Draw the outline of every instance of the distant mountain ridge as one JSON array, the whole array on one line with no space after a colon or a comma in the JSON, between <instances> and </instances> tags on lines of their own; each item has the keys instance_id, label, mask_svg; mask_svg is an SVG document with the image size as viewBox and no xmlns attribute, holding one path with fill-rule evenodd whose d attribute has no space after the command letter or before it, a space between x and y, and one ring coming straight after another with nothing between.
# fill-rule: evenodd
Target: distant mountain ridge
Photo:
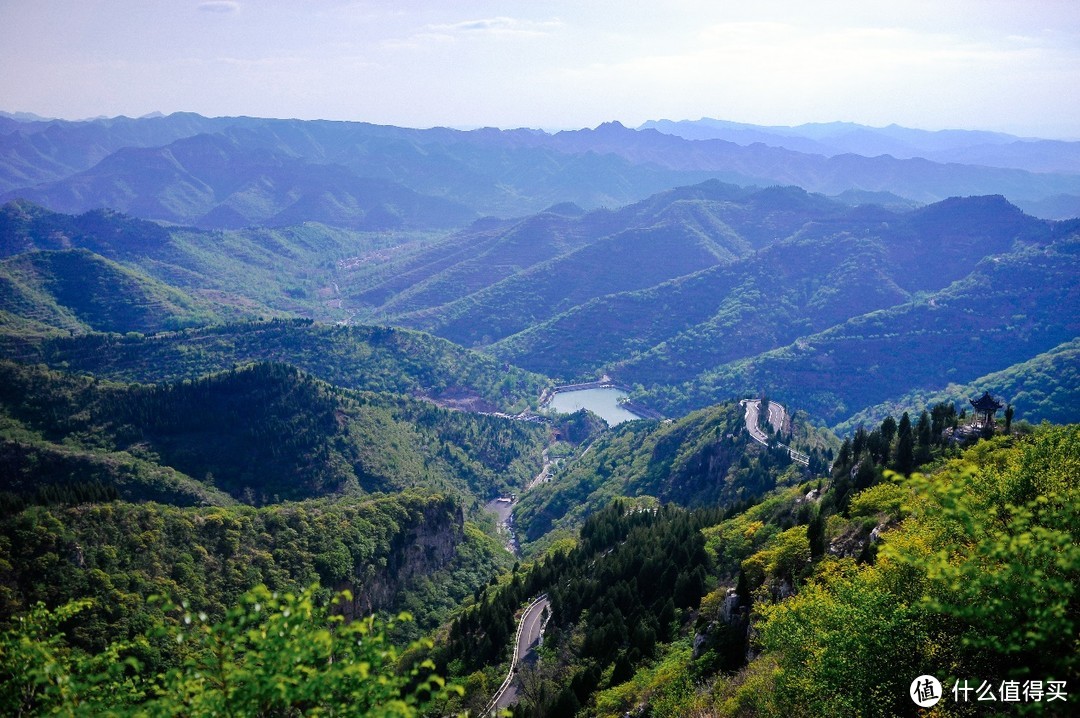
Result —
<instances>
[{"instance_id":1,"label":"distant mountain ridge","mask_svg":"<svg viewBox=\"0 0 1080 718\"><path fill-rule=\"evenodd\" d=\"M122 148L87 170L58 181L7 194L8 200L17 196L69 213L81 213L104 206L145 218L208 228L241 228L249 226L286 226L312 221L361 230L454 227L476 218L466 207L440 198L426 197L393 182L358 177L340 165L314 164L275 152L243 146L220 135L201 134L175 141L161 148Z\"/></svg>"},{"instance_id":2,"label":"distant mountain ridge","mask_svg":"<svg viewBox=\"0 0 1080 718\"><path fill-rule=\"evenodd\" d=\"M757 144L746 147L720 139L688 140L649 129L631 130L616 122L593 129L553 135L553 142L567 149L606 151L637 161L651 161L666 167L730 173L734 176L752 177L759 184L793 184L814 192L837 194L852 189L890 192L925 203L959 195L1002 194L1014 200L1035 200L1056 193L1078 194L1080 175L1070 174L1035 173L1017 169L945 164L919 158L899 159L886 155L871 157L848 153L827 157Z\"/></svg>"},{"instance_id":3,"label":"distant mountain ridge","mask_svg":"<svg viewBox=\"0 0 1080 718\"><path fill-rule=\"evenodd\" d=\"M420 130L358 123L240 118L204 118L186 112L165 117L134 120L127 118L86 123L14 123L10 132L0 136L0 189L5 199L23 198L45 200L44 192L54 196L51 208L72 213L110 204L118 187L136 194L118 197L132 207L142 207L160 213L193 192L203 212L187 211L184 221L193 223L214 207L208 205L208 168L191 162L176 167L171 154L188 146L182 141L206 134L201 143L225 144L233 156L230 166L272 163L303 167L311 180L317 183L376 181L408 189L429 199L466 205L473 212L506 216L531 213L558 202L573 201L586 205L621 204L673 186L706 179L707 174L634 165L612 155L568 154L546 148L537 139L545 134L528 130L479 130L468 132L439 128ZM246 216L242 213L208 217L207 226L234 226ZM139 149L164 151L165 157L139 153L114 161L111 155ZM451 213L433 226L464 225L463 218ZM149 179L134 160L145 157L153 162ZM263 216L246 217L253 223L266 224L276 213L263 210Z\"/></svg>"},{"instance_id":4,"label":"distant mountain ridge","mask_svg":"<svg viewBox=\"0 0 1080 718\"><path fill-rule=\"evenodd\" d=\"M998 132L966 130L919 130L899 126L873 127L848 122L814 123L795 126L763 126L704 118L694 121L655 120L643 123L636 129L651 129L693 140L719 139L746 146L756 143L827 156L850 153L870 157L887 154L900 159L922 158L945 163L971 164L1020 169L1036 172L1060 172L1074 174L1080 171L1080 141L1072 141L1026 138Z\"/></svg>"},{"instance_id":5,"label":"distant mountain ridge","mask_svg":"<svg viewBox=\"0 0 1080 718\"><path fill-rule=\"evenodd\" d=\"M832 158L848 153L876 159L885 155L902 160L921 158L938 164L967 165L1022 170L1033 173L1056 173L1074 175L1080 173L1080 141L1073 141L1024 138L997 132L962 130L925 131L897 126L874 127L842 122L807 124L796 126L763 126L704 118L694 121L655 120L642 124L638 130L653 130L691 140L722 140L746 147L757 144ZM1062 194L1036 197L1001 190L1015 203L1036 216L1054 219L1064 219L1080 216L1080 194L1072 190Z\"/></svg>"},{"instance_id":6,"label":"distant mountain ridge","mask_svg":"<svg viewBox=\"0 0 1080 718\"><path fill-rule=\"evenodd\" d=\"M523 216L566 201L588 208L624 205L663 190L712 178L741 185L795 184L813 192L837 195L846 192L885 192L923 203L958 195L1000 194L1044 211L1056 211L1063 203L1047 204L1048 198L1080 196L1080 143L1007 142L997 135L968 135L970 157L957 155L949 143L933 161L902 149L925 139L915 131L887 127L857 147L852 133L864 136L870 129L844 126L850 147L826 147L827 132L815 138L769 135L797 147L761 144L759 136L736 135L749 145L712 137L689 139L647 128L633 131L616 122L576 131L410 129L361 123L245 118L206 118L186 112L163 117L119 118L81 122L8 120L0 135L0 201L25 197L66 213L111 206L143 217L206 227L276 226L310 219L353 229L391 226L461 227L474 215ZM860 156L852 148L878 155L890 141L897 156ZM994 167L990 150L1015 156Z\"/></svg>"}]
</instances>

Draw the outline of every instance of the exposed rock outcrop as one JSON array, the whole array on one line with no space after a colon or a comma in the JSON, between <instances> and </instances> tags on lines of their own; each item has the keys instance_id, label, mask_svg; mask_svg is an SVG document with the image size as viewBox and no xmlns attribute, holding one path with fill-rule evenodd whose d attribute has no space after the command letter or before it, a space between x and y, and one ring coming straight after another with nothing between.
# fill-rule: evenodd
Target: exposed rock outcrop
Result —
<instances>
[{"instance_id":1,"label":"exposed rock outcrop","mask_svg":"<svg viewBox=\"0 0 1080 718\"><path fill-rule=\"evenodd\" d=\"M422 511L410 516L394 540L389 558L381 569L370 565L361 580L343 582L335 590L349 589L354 599L340 609L347 620L367 615L393 605L399 592L413 577L434 573L451 562L458 546L464 539L464 517L462 507L448 500L429 505Z\"/></svg>"}]
</instances>

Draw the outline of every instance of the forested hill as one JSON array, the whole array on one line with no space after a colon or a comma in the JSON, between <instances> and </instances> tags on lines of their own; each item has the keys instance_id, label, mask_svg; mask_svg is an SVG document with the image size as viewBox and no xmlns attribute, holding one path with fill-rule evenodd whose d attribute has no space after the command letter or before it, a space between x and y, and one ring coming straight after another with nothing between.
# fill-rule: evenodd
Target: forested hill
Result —
<instances>
[{"instance_id":1,"label":"forested hill","mask_svg":"<svg viewBox=\"0 0 1080 718\"><path fill-rule=\"evenodd\" d=\"M3 337L12 357L145 382L189 377L250 361L285 361L341 386L412 393L476 408L521 410L545 381L510 369L498 379L499 363L459 359L400 333L386 335L407 346L394 361L420 380L374 379L347 337L328 327L286 331L217 329L178 338L110 342L109 352L85 349L101 339L47 342L44 354L27 346L27 336L88 330L145 331L282 312L406 324L482 349L502 361L564 380L589 380L604 372L637 389L637 398L673 416L768 387L777 397L839 425L870 405L937 388L937 364L925 364L927 371L890 371L860 382L836 380L910 357L963 349L972 355L951 368L947 381L963 384L1028 360L1076 336L1075 222L1049 222L1029 217L1000 197L955 198L913 211L846 206L795 188L746 189L714 182L664 192L622 209L587 212L566 204L518 221L485 221L447 238L361 235L312 225L289 229L216 232L170 229L114 213L94 212L72 218L19 202L0 211L3 247L16 254L5 262ZM209 337L234 334L235 349Z\"/></svg>"},{"instance_id":2,"label":"forested hill","mask_svg":"<svg viewBox=\"0 0 1080 718\"><path fill-rule=\"evenodd\" d=\"M707 368L785 344L806 333L821 330L848 318L909 301L915 293L942 288L971 272L983 257L1007 251L1020 239L1038 243L1049 242L1056 232L1051 224L1029 218L998 198L968 198L934 206L918 212L901 214L870 207L839 211L831 217L817 218L804 215L793 231L739 260L636 292L617 293L585 302L491 347L494 354L557 375L617 366L627 381L647 383L690 377ZM612 326L620 328L585 340L591 326ZM559 341L565 349L554 356L540 348ZM924 256L933 255L937 261L925 262Z\"/></svg>"},{"instance_id":3,"label":"forested hill","mask_svg":"<svg viewBox=\"0 0 1080 718\"><path fill-rule=\"evenodd\" d=\"M33 251L46 252L83 248L133 271L167 284L212 307L223 319L241 319L297 314L323 319L344 320L350 315L339 310L340 294L335 284L338 263L361 264L382 252L401 253L413 245L424 246L433 233L397 230L373 232L345 230L299 219L291 227L204 231L187 227L168 227L109 210L93 210L77 215L58 214L24 200L0 205L0 257L10 257ZM110 301L110 297L98 296L96 301Z\"/></svg>"},{"instance_id":4,"label":"forested hill","mask_svg":"<svg viewBox=\"0 0 1080 718\"><path fill-rule=\"evenodd\" d=\"M89 331L118 332L150 332L220 322L222 308L84 249L28 252L0 261L0 333L49 335L62 331L69 333L83 333Z\"/></svg>"},{"instance_id":5,"label":"forested hill","mask_svg":"<svg viewBox=\"0 0 1080 718\"><path fill-rule=\"evenodd\" d=\"M753 442L745 429L744 407L734 401L694 412L677 420L626 423L596 438L566 468L556 474L551 481L535 487L521 501L516 520L524 540L534 542L559 529L554 535L571 535L587 517L620 497L640 498L641 506L654 507L657 501L691 508L718 507L724 509L752 502L782 484L824 474L835 447L829 434L807 425L801 419L785 432L785 440L811 456L809 468L794 464L785 449L765 448Z\"/></svg>"},{"instance_id":6,"label":"forested hill","mask_svg":"<svg viewBox=\"0 0 1080 718\"><path fill-rule=\"evenodd\" d=\"M970 351L969 359L951 366L947 381L962 384L1024 362L1076 336L1075 222L1049 222L1027 216L1000 197L955 198L912 211L847 206L796 188L747 189L714 181L664 192L620 209L588 212L566 204L518 221L485 220L448 237L348 233L314 225L287 229L208 232L167 228L107 211L67 217L21 202L0 209L0 235L11 258L5 261L2 337L11 357L143 381L192 377L250 361L285 361L342 386L411 393L470 408L521 410L546 381L499 365L519 365L561 380L590 380L603 372L636 389L636 398L672 416L766 388L779 398L839 425L870 405L937 388L938 365L917 362L905 371L881 369L929 353ZM217 329L165 339L114 341L102 352L98 339L46 342L42 353L28 337L89 330L144 331L284 312L315 317L411 325L492 354L500 361L451 359L447 351L390 331L392 343L408 345L392 361L419 379L364 378L371 369L343 331L375 336L369 329L257 330ZM873 370L867 381L838 381ZM235 349L222 339L233 334Z\"/></svg>"},{"instance_id":7,"label":"forested hill","mask_svg":"<svg viewBox=\"0 0 1080 718\"><path fill-rule=\"evenodd\" d=\"M63 624L64 638L34 662L14 665L0 685L13 688L24 675L45 669L63 673L62 664L123 644L121 669L131 678L162 674L201 656L196 647L170 635L188 628L194 619L211 626L235 611L244 593L259 585L266 587L262 605L268 609L272 597L294 596L316 583L323 585L312 598L324 605L334 589L352 591L352 600L335 608L353 617L410 609L417 622L399 626L392 639L397 643L434 629L466 597L496 573L507 570L510 557L500 545L464 519L455 498L413 490L389 496L289 503L260 508L178 507L157 503L81 503L75 506L30 507L13 514L0 514L0 539L6 559L0 569L0 616L23 615L38 602L53 608L79 598L82 612ZM47 689L27 695L0 691L0 701L14 715L20 706L33 712L56 697ZM136 697L119 688L94 698L113 706ZM32 639L17 646L5 643L5 657L21 655ZM77 696L84 710L89 697L71 687L63 700ZM162 598L190 608L187 621ZM145 710L148 694L133 700L131 710ZM306 617L298 612L293 625ZM0 643L11 634L0 632Z\"/></svg>"},{"instance_id":8,"label":"forested hill","mask_svg":"<svg viewBox=\"0 0 1080 718\"><path fill-rule=\"evenodd\" d=\"M257 626L286 624L298 636L322 636L312 646L333 639L315 610L290 615L296 581L318 578L326 584L355 589L343 610L364 612L387 601L416 608L426 626L461 605L433 645L408 653L407 666L429 656L438 670L465 688L437 710L481 709L498 683L519 607L541 592L551 601L542 660L520 666L524 689L514 714L620 716L635 708L673 715L762 716L902 715L908 711L911 676L930 673L948 687L974 673L1066 687L1078 668L1073 642L1076 626L1078 428L1045 426L980 441L963 452L923 430L950 418L935 409L933 417L890 419L841 446L829 480L794 483L724 510L614 500L584 520L577 541L563 541L510 571L505 554L462 521L456 500L407 492L393 497L226 509L83 502L73 507L31 507L0 518L0 545L11 547L0 571L2 610L23 612L34 599L60 606L72 592L95 600L49 611L40 606L28 621L0 634L0 645L21 659L38 648L49 671L21 662L5 686L33 685L42 671L70 678L67 691L0 696L12 707L88 705L127 713L174 702L178 678L191 675L199 701L218 694L191 672L242 673L243 686L286 685L269 699L244 694L222 699L226 705L301 705L287 678L313 647L294 645L263 648ZM702 447L725 447L734 413L724 409L675 425L646 425L659 439L631 462L623 477L648 475L646 455L653 454L684 482L711 462ZM883 469L921 461L927 475L890 476ZM180 611L144 597L163 590L189 603ZM270 591L239 595L256 581L286 593L284 613ZM122 674L106 667L108 656L124 655ZM239 658L226 670L212 663L222 653ZM501 570L503 577L485 582L477 571ZM599 471L619 454L608 444ZM964 707L946 703L947 715L965 716ZM80 610L79 618L59 631L58 622ZM332 673L346 687L367 685Z\"/></svg>"},{"instance_id":9,"label":"forested hill","mask_svg":"<svg viewBox=\"0 0 1080 718\"><path fill-rule=\"evenodd\" d=\"M12 358L123 381L156 382L190 379L252 362L270 361L287 363L332 384L347 388L402 394L430 399L444 404L486 410L521 411L536 401L549 382L545 377L506 366L489 357L415 331L388 327L323 325L298 319L221 325L150 336L102 334L44 340L27 346L19 343L10 349Z\"/></svg>"},{"instance_id":10,"label":"forested hill","mask_svg":"<svg viewBox=\"0 0 1080 718\"><path fill-rule=\"evenodd\" d=\"M615 122L581 131L407 129L354 123L178 116L71 123L0 121L0 358L0 714L298 715L385 704L442 715L483 711L509 670L522 716L860 716L911 715L910 679L1075 682L1080 570L1077 344L1080 333L1080 221L1029 217L1010 200L1080 196L1080 176L785 149L630 130ZM568 417L535 415L558 383L614 384L661 417L611 426L584 410ZM511 668L512 642L523 607L537 599L529 618L548 622L542 649ZM996 426L969 423L967 400L987 390L1006 407ZM368 614L417 616L383 630ZM970 706L947 706L942 716L964 718ZM428 635L401 653L390 645Z\"/></svg>"},{"instance_id":11,"label":"forested hill","mask_svg":"<svg viewBox=\"0 0 1080 718\"><path fill-rule=\"evenodd\" d=\"M476 681L475 669L498 658L488 639L513 632L512 611L531 596L546 592L552 610L539 665L522 667L524 696L515 716L623 716L632 711L663 715L768 716L909 715L912 676L935 674L947 688L979 671L1017 681L1042 680L1067 688L1078 667L1075 644L1079 529L1076 522L1078 426L1042 426L1024 435L1001 435L961 452L922 430L952 419L937 410L914 424L905 415L842 445L829 482L808 482L772 491L752 506L684 511L669 505L645 509L639 501L616 501L585 519L577 543L563 542L495 587L488 587L455 621L436 659ZM961 700L944 695L943 716L970 715ZM927 472L884 476L881 469L902 465L911 473L912 459ZM1068 716L1068 708L1049 705L1042 714Z\"/></svg>"},{"instance_id":12,"label":"forested hill","mask_svg":"<svg viewBox=\"0 0 1080 718\"><path fill-rule=\"evenodd\" d=\"M0 401L5 422L3 488L8 505L54 500L78 501L87 489L132 501L149 499L181 504L222 501L223 493L233 500L257 505L325 496L354 496L419 487L455 493L471 508L534 475L540 469L540 452L548 437L545 426L441 409L429 403L386 394L352 392L320 382L282 364L259 364L176 384L122 386L21 365L0 364L3 377Z\"/></svg>"},{"instance_id":13,"label":"forested hill","mask_svg":"<svg viewBox=\"0 0 1080 718\"><path fill-rule=\"evenodd\" d=\"M745 190L715 181L665 192L613 212L602 210L571 218L550 212L478 234L463 231L449 243L440 243L393 268L398 275L350 296L361 311L435 333L466 345L488 344L518 332L597 297L644 288L717 265L727 265L813 221L826 221L844 213L848 208L795 188Z\"/></svg>"},{"instance_id":14,"label":"forested hill","mask_svg":"<svg viewBox=\"0 0 1080 718\"><path fill-rule=\"evenodd\" d=\"M846 434L861 424L875 424L887 415L909 410L918 411L945 402L967 407L971 399L986 391L995 396L1008 397L1014 408L1016 421L1068 423L1076 419L1076 397L1080 395L1080 338L1074 338L1046 352L997 372L985 375L965 385L950 384L941 388L913 392L885 403L876 405L858 413L836 429Z\"/></svg>"},{"instance_id":15,"label":"forested hill","mask_svg":"<svg viewBox=\"0 0 1080 718\"><path fill-rule=\"evenodd\" d=\"M950 355L946 377L955 382L969 382L1047 352L1077 336L1080 299L1076 284L1080 235L1073 235L1044 246L1022 246L1015 251L982 260L971 274L944 289L883 310L855 317L826 330L801 337L786 346L708 370L681 391L658 390L680 404L689 396L691 406L719 393L738 392L741 387L771 385L778 396L799 396L800 405L831 423L843 420L860 409L915 390L939 387L942 376L941 352ZM1070 422L1077 417L1073 412L1065 414Z\"/></svg>"},{"instance_id":16,"label":"forested hill","mask_svg":"<svg viewBox=\"0 0 1080 718\"><path fill-rule=\"evenodd\" d=\"M967 360L950 364L948 381L968 382L1028 359L1076 336L1075 247L1079 224L1032 219L999 196L956 198L915 210L899 211L870 206L850 208L792 187L748 191L714 182L659 195L614 213L542 214L517 223L478 227L386 265L387 279L372 269L348 282L357 310L435 332L453 340L480 347L506 361L568 381L587 380L604 373L639 389L637 397L673 416L772 386L778 397L838 424L868 405L932 386L938 363L917 363L916 371L882 370L884 365L944 351L973 353ZM881 372L865 381L844 381L867 370ZM859 346L840 347L846 336Z\"/></svg>"}]
</instances>

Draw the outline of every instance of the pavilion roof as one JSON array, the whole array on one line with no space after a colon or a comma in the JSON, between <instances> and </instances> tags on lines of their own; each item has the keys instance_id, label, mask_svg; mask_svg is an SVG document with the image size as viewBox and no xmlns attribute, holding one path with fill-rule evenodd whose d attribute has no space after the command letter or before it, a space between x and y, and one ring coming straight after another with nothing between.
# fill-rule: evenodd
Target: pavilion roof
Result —
<instances>
[{"instance_id":1,"label":"pavilion roof","mask_svg":"<svg viewBox=\"0 0 1080 718\"><path fill-rule=\"evenodd\" d=\"M996 411L1002 408L1004 405L992 397L987 390L981 397L976 400L970 400L971 405L978 411Z\"/></svg>"}]
</instances>

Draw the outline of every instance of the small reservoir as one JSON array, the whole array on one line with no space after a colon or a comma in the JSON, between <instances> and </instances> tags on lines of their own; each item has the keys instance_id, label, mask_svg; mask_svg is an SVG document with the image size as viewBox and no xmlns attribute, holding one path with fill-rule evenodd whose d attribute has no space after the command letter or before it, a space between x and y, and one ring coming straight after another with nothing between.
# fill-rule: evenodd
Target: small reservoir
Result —
<instances>
[{"instance_id":1,"label":"small reservoir","mask_svg":"<svg viewBox=\"0 0 1080 718\"><path fill-rule=\"evenodd\" d=\"M598 388L576 389L556 392L545 406L546 410L562 413L573 413L584 408L603 418L611 427L624 422L643 418L620 406L619 400L628 397L627 392L613 387L600 387Z\"/></svg>"}]
</instances>

